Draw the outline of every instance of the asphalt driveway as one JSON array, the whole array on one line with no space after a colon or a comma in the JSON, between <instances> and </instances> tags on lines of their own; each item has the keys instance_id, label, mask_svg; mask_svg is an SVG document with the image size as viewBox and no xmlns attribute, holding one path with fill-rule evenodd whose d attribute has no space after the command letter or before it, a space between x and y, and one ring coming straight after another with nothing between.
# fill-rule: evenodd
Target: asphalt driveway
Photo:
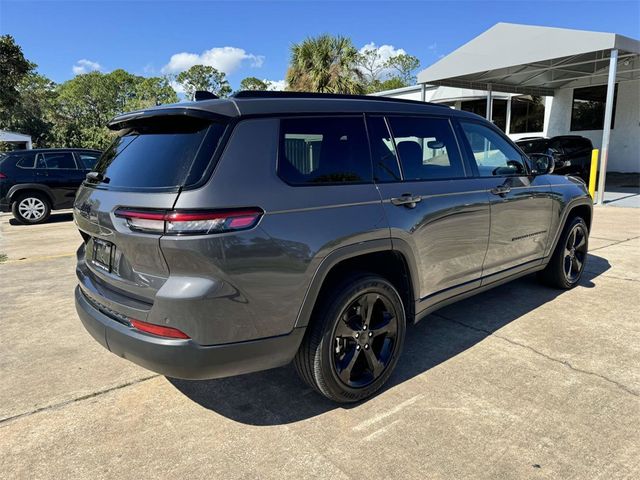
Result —
<instances>
[{"instance_id":1,"label":"asphalt driveway","mask_svg":"<svg viewBox=\"0 0 640 480\"><path fill-rule=\"evenodd\" d=\"M291 367L222 380L193 382L170 379L151 373L107 352L83 330L73 307L74 251L81 240L68 213L56 214L48 225L14 226L6 213L0 217L0 478L311 478L353 479L522 478L594 479L640 478L640 210L609 207L596 208L586 275L578 288L563 293L540 286L533 277L521 279L439 311L409 330L406 350L388 388L364 404L344 408L325 401L300 382Z\"/></svg>"}]
</instances>

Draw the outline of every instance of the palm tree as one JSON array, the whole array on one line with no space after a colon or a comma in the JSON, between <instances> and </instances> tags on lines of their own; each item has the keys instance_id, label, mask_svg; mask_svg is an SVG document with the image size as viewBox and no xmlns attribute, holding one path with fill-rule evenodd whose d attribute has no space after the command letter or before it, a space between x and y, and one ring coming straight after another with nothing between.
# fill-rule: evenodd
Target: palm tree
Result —
<instances>
[{"instance_id":1,"label":"palm tree","mask_svg":"<svg viewBox=\"0 0 640 480\"><path fill-rule=\"evenodd\" d=\"M360 94L365 92L362 72L357 68L358 52L348 37L324 35L314 38L307 38L302 42L291 47L291 59L287 74L288 89L294 91L303 91L329 93Z\"/></svg>"}]
</instances>

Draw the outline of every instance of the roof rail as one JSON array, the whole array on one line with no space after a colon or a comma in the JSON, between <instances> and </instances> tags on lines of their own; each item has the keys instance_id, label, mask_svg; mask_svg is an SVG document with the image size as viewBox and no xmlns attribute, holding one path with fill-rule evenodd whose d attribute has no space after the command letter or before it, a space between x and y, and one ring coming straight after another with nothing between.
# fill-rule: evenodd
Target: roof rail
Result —
<instances>
[{"instance_id":1,"label":"roof rail","mask_svg":"<svg viewBox=\"0 0 640 480\"><path fill-rule=\"evenodd\" d=\"M243 90L232 95L232 98L241 99L258 99L262 98L267 99L275 99L279 98L288 99L293 99L297 98L304 99L345 99L384 102L394 102L415 104L435 106L449 108L447 105L421 101L378 96L327 93L307 92L279 91L257 91Z\"/></svg>"}]
</instances>

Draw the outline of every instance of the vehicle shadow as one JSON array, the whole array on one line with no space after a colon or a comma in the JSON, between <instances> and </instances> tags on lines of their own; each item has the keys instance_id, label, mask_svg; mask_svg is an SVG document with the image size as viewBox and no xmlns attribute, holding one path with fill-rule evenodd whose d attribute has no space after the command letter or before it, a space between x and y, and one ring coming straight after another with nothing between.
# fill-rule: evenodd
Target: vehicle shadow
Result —
<instances>
[{"instance_id":1,"label":"vehicle shadow","mask_svg":"<svg viewBox=\"0 0 640 480\"><path fill-rule=\"evenodd\" d=\"M31 227L39 225L43 225L57 223L67 222L73 220L73 214L70 212L65 212L63 213L52 213L50 217L47 220L47 221L40 224L32 225L28 225L18 222L14 217L9 220L10 225L14 226L25 227Z\"/></svg>"},{"instance_id":2,"label":"vehicle shadow","mask_svg":"<svg viewBox=\"0 0 640 480\"><path fill-rule=\"evenodd\" d=\"M439 310L415 325L409 327L402 355L394 373L382 391L391 388L444 362L477 344L495 331L564 293L541 285L533 274ZM291 364L281 368L235 377L215 380L191 381L168 378L169 382L187 397L204 407L228 418L246 424L260 426L287 424L307 419L337 408L350 409L358 405L339 405L325 399L299 380ZM594 288L592 280L609 269L610 265L606 259L590 254L585 272L578 288Z\"/></svg>"}]
</instances>

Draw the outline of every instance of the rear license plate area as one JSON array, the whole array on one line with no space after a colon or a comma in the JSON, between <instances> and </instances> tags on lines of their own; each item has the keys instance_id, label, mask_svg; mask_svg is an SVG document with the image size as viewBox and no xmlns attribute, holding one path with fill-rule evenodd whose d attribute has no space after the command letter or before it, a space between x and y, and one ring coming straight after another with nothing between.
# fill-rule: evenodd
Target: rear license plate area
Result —
<instances>
[{"instance_id":1,"label":"rear license plate area","mask_svg":"<svg viewBox=\"0 0 640 480\"><path fill-rule=\"evenodd\" d=\"M95 266L104 270L111 273L112 265L112 256L115 249L113 244L109 242L100 239L94 238L93 241L93 249L92 262Z\"/></svg>"}]
</instances>

